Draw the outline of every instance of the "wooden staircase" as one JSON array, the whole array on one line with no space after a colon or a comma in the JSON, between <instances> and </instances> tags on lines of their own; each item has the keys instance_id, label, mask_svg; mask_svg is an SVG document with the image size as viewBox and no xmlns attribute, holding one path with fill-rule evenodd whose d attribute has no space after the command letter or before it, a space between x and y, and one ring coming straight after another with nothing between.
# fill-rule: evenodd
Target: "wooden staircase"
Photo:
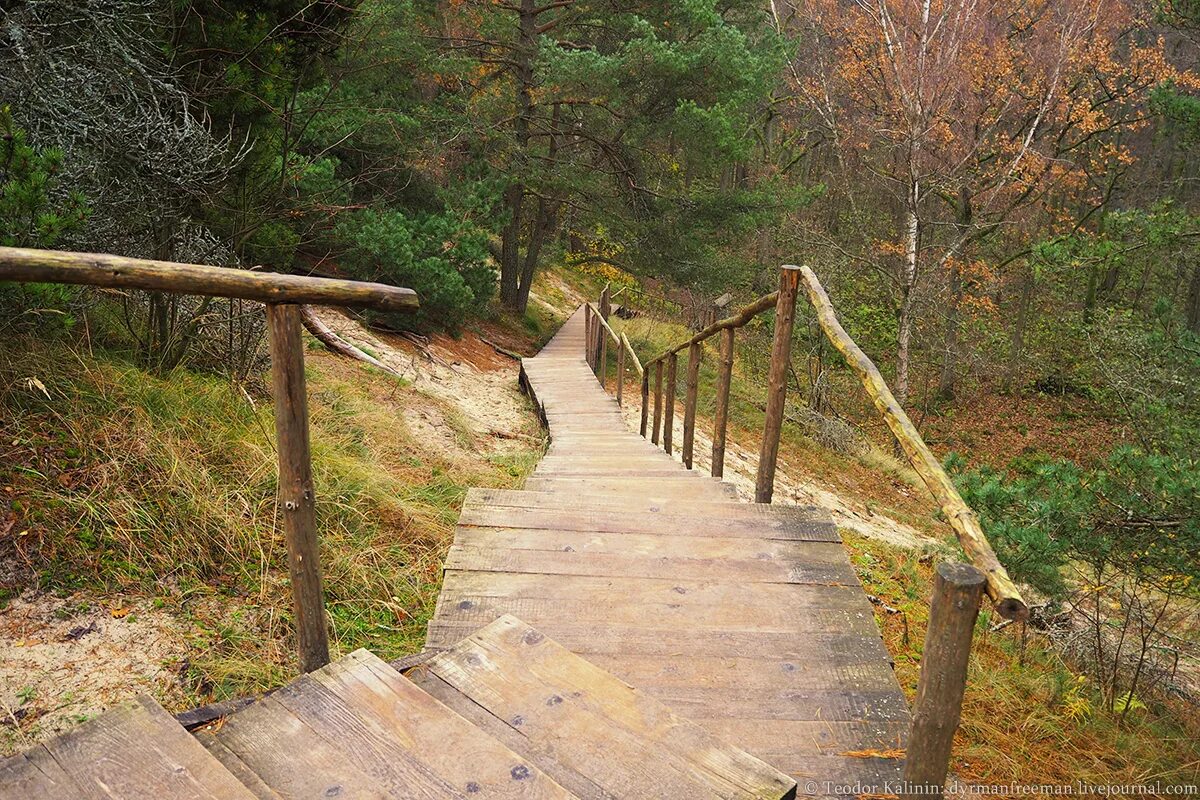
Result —
<instances>
[{"instance_id":1,"label":"wooden staircase","mask_svg":"<svg viewBox=\"0 0 1200 800\"><path fill-rule=\"evenodd\" d=\"M408 678L363 649L300 679L192 736L147 696L125 703L70 733L0 763L0 798L22 799L285 800L306 798L409 799L525 798L543 800L578 798L794 798L796 785L788 776L729 745L512 617L503 617L424 663Z\"/></svg>"},{"instance_id":2,"label":"wooden staircase","mask_svg":"<svg viewBox=\"0 0 1200 800\"><path fill-rule=\"evenodd\" d=\"M127 703L56 739L0 763L0 800L78 798L572 798L771 798L876 795L899 776L910 717L867 602L829 517L819 509L741 504L728 484L690 471L630 431L584 361L583 315L575 314L538 357L524 361L522 379L549 424L552 445L523 491L471 490L462 513L423 659L402 673L363 650L311 673L192 735L147 697Z\"/></svg>"}]
</instances>

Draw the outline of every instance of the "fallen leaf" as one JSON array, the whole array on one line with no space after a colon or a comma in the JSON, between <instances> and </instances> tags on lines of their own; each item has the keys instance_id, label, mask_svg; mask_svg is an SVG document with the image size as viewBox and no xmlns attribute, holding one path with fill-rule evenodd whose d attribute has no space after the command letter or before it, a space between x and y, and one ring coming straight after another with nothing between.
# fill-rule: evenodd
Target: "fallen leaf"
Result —
<instances>
[{"instance_id":1,"label":"fallen leaf","mask_svg":"<svg viewBox=\"0 0 1200 800\"><path fill-rule=\"evenodd\" d=\"M120 608L112 609L110 613L113 619L120 619L126 617L134 610L130 607L122 607Z\"/></svg>"}]
</instances>

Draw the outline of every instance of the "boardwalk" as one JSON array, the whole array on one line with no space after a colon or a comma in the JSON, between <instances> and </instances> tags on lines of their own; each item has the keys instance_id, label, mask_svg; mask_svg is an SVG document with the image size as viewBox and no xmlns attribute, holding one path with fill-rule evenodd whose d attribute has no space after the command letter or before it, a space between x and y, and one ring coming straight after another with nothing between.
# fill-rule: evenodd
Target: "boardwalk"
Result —
<instances>
[{"instance_id":1,"label":"boardwalk","mask_svg":"<svg viewBox=\"0 0 1200 800\"><path fill-rule=\"evenodd\" d=\"M502 614L511 614L721 737L798 778L801 794L831 794L837 784L874 784L898 778L909 715L866 598L829 517L817 509L743 504L723 482L688 470L627 428L614 401L603 391L585 363L583 313L576 313L538 356L524 362L524 376L548 423L552 444L523 491L471 490L446 564L445 583L427 638L430 650L446 648Z\"/></svg>"}]
</instances>

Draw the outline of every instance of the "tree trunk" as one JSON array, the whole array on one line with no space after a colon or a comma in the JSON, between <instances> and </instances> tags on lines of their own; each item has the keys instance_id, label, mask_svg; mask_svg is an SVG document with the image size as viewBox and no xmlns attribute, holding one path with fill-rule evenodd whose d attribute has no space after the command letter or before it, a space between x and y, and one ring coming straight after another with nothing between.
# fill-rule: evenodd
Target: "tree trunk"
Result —
<instances>
[{"instance_id":1,"label":"tree trunk","mask_svg":"<svg viewBox=\"0 0 1200 800\"><path fill-rule=\"evenodd\" d=\"M513 51L514 66L511 70L516 81L517 109L513 124L513 131L517 146L515 163L511 165L515 174L522 174L526 168L526 157L530 139L530 123L533 109L532 92L534 77L532 62L537 47L537 11L534 0L521 0L519 12L519 30L517 46ZM520 253L520 239L524 221L523 217L525 193L525 185L518 181L510 185L504 192L504 205L511 218L502 233L502 247L500 293L502 303L520 313L524 312L521 289L523 266Z\"/></svg>"},{"instance_id":2,"label":"tree trunk","mask_svg":"<svg viewBox=\"0 0 1200 800\"><path fill-rule=\"evenodd\" d=\"M1200 262L1193 267L1193 272L1189 287L1187 300L1186 315L1188 329L1194 333L1200 335Z\"/></svg>"},{"instance_id":3,"label":"tree trunk","mask_svg":"<svg viewBox=\"0 0 1200 800\"><path fill-rule=\"evenodd\" d=\"M959 314L962 292L962 276L957 260L951 259L949 263L949 303L947 311L943 361L939 383L938 396L943 399L953 399L957 378L957 358L958 348Z\"/></svg>"},{"instance_id":4,"label":"tree trunk","mask_svg":"<svg viewBox=\"0 0 1200 800\"><path fill-rule=\"evenodd\" d=\"M909 208L906 230L906 254L900 277L900 287L901 297L897 317L896 390L894 395L902 408L907 404L909 392L909 375L913 309L918 262L920 230L918 213L915 204Z\"/></svg>"},{"instance_id":5,"label":"tree trunk","mask_svg":"<svg viewBox=\"0 0 1200 800\"><path fill-rule=\"evenodd\" d=\"M522 212L524 203L524 188L519 182L509 186L504 193L504 206L511 218L502 231L500 294L502 303L511 308L516 308L519 301L519 282L521 272L520 249L520 236Z\"/></svg>"}]
</instances>

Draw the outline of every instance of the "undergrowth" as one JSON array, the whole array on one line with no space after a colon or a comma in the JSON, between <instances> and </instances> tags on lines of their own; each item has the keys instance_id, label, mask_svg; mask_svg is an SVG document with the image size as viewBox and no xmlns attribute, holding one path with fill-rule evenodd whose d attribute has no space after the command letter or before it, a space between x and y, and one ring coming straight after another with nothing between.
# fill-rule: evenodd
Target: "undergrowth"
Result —
<instances>
[{"instance_id":1,"label":"undergrowth","mask_svg":"<svg viewBox=\"0 0 1200 800\"><path fill-rule=\"evenodd\" d=\"M955 740L952 770L963 782L981 784L1097 784L1101 785L1194 784L1200 765L1200 720L1192 712L1165 701L1149 702L1130 716L1122 728L1116 715L1106 712L1095 686L1064 663L1047 640L1031 629L1023 633L1019 624L991 630L998 621L985 603L976 627L961 725ZM916 691L932 586L935 555L895 547L841 531L865 590L882 601L875 612L902 686L911 701Z\"/></svg>"}]
</instances>

